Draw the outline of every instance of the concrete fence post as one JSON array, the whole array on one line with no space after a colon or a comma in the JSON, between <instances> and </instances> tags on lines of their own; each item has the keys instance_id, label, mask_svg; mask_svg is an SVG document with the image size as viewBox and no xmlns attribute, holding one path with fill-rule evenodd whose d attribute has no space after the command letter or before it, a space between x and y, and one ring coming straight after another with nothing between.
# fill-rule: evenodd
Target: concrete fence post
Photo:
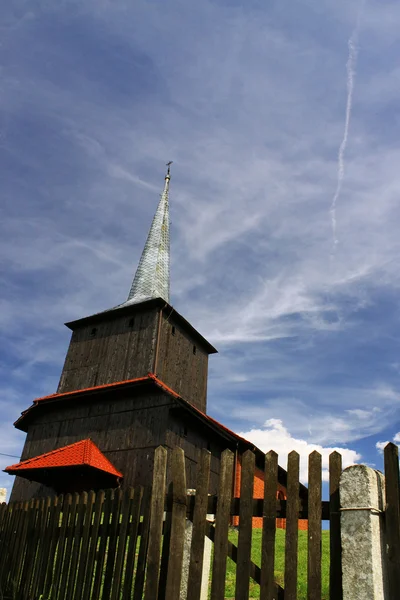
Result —
<instances>
[{"instance_id":1,"label":"concrete fence post","mask_svg":"<svg viewBox=\"0 0 400 600\"><path fill-rule=\"evenodd\" d=\"M385 505L385 483L384 476L379 472L365 465L354 465L344 470L340 479L341 529L342 559L343 589L343 600L387 600L387 581L385 571L385 558L386 550L384 536L384 524L383 513Z\"/></svg>"}]
</instances>

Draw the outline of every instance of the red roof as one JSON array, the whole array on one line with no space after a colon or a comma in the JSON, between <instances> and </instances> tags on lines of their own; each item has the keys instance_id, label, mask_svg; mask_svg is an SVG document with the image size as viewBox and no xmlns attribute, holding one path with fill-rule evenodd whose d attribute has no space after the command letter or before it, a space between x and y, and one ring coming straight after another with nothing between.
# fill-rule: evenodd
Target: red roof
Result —
<instances>
[{"instance_id":1,"label":"red roof","mask_svg":"<svg viewBox=\"0 0 400 600\"><path fill-rule=\"evenodd\" d=\"M115 476L120 479L124 476L119 472L90 439L86 439L75 443L52 451L26 460L16 464L6 467L5 471L10 474L22 474L22 472L28 470L61 468L64 467L72 467L85 465Z\"/></svg>"}]
</instances>

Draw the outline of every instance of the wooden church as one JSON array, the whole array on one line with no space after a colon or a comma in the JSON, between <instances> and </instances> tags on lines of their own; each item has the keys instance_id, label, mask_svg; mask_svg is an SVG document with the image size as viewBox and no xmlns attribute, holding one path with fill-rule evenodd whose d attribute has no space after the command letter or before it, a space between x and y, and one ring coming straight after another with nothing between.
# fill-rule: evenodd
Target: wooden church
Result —
<instances>
[{"instance_id":1,"label":"wooden church","mask_svg":"<svg viewBox=\"0 0 400 600\"><path fill-rule=\"evenodd\" d=\"M255 497L262 493L264 454L252 444L207 415L207 391L208 357L217 350L181 315L170 305L170 268L169 201L170 169L169 165L164 187L130 291L127 301L111 309L66 324L72 334L57 392L35 400L21 415L14 425L27 434L20 462L5 468L6 472L16 476L10 501L19 501L61 493L122 486L151 485L154 451L160 444L169 449L179 446L185 451L188 487L194 487L197 464L202 447L211 451L210 493L216 493L222 451L227 448L235 452L235 495L239 495L241 455L250 448L255 453L257 465L255 484ZM279 467L280 496L285 497L286 471ZM301 494L306 496L306 488L301 487Z\"/></svg>"}]
</instances>

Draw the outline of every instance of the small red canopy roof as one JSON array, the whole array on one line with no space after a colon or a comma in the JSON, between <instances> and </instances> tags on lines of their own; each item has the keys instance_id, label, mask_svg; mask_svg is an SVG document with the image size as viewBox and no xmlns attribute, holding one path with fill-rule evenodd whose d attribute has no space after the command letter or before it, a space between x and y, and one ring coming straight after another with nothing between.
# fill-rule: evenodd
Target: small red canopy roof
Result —
<instances>
[{"instance_id":1,"label":"small red canopy roof","mask_svg":"<svg viewBox=\"0 0 400 600\"><path fill-rule=\"evenodd\" d=\"M27 476L27 471L31 472L35 470L85 466L90 467L119 478L124 476L119 472L90 439L86 439L75 443L52 451L26 460L16 464L6 467L5 472L12 475Z\"/></svg>"}]
</instances>

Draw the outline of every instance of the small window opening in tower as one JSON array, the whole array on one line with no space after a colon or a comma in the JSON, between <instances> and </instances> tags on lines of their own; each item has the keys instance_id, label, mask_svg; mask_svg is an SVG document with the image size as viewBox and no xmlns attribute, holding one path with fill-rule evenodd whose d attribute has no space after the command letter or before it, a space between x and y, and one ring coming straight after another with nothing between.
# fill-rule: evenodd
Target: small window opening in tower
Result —
<instances>
[{"instance_id":1,"label":"small window opening in tower","mask_svg":"<svg viewBox=\"0 0 400 600\"><path fill-rule=\"evenodd\" d=\"M172 335L175 335L175 326L172 326Z\"/></svg>"},{"instance_id":2,"label":"small window opening in tower","mask_svg":"<svg viewBox=\"0 0 400 600\"><path fill-rule=\"evenodd\" d=\"M187 437L188 431L187 425L186 427L185 425L183 433L183 437Z\"/></svg>"},{"instance_id":3,"label":"small window opening in tower","mask_svg":"<svg viewBox=\"0 0 400 600\"><path fill-rule=\"evenodd\" d=\"M96 336L97 332L97 328L93 328L91 331L91 335L92 337Z\"/></svg>"},{"instance_id":4,"label":"small window opening in tower","mask_svg":"<svg viewBox=\"0 0 400 600\"><path fill-rule=\"evenodd\" d=\"M207 445L207 450L210 451L211 449L211 444L208 440Z\"/></svg>"},{"instance_id":5,"label":"small window opening in tower","mask_svg":"<svg viewBox=\"0 0 400 600\"><path fill-rule=\"evenodd\" d=\"M128 325L130 328L134 327L135 322L135 318L134 317L130 319Z\"/></svg>"},{"instance_id":6,"label":"small window opening in tower","mask_svg":"<svg viewBox=\"0 0 400 600\"><path fill-rule=\"evenodd\" d=\"M197 349L195 345L193 345L193 346L193 353L195 356Z\"/></svg>"}]
</instances>

